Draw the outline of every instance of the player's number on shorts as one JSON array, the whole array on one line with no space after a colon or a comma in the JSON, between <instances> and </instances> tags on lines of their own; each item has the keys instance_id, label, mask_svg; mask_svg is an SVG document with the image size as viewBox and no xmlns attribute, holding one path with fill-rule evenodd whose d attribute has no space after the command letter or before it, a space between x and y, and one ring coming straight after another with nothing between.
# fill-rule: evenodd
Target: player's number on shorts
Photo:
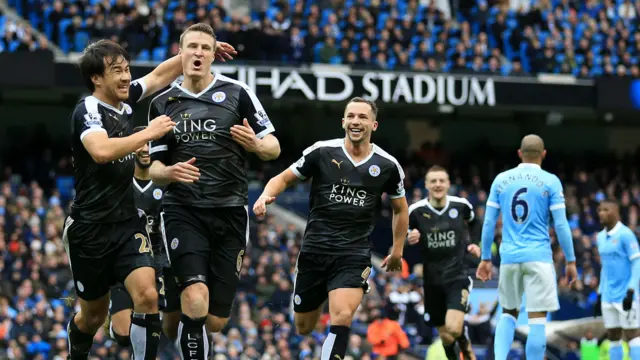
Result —
<instances>
[{"instance_id":1,"label":"player's number on shorts","mask_svg":"<svg viewBox=\"0 0 640 360\"><path fill-rule=\"evenodd\" d=\"M160 283L160 287L159 294L164 296L165 294L165 286L164 279L163 277L159 277L158 279Z\"/></svg>"},{"instance_id":2,"label":"player's number on shorts","mask_svg":"<svg viewBox=\"0 0 640 360\"><path fill-rule=\"evenodd\" d=\"M529 206L526 200L520 198L520 196L527 193L528 189L526 188L519 188L513 196L512 200L511 209L511 213L512 217L516 223L522 223L527 219L529 211ZM521 213L522 214L518 215L518 206L522 207L521 208Z\"/></svg>"},{"instance_id":3,"label":"player's number on shorts","mask_svg":"<svg viewBox=\"0 0 640 360\"><path fill-rule=\"evenodd\" d=\"M140 233L135 234L135 239L142 241L141 242L139 249L139 253L147 253L151 251L151 243L148 237Z\"/></svg>"}]
</instances>

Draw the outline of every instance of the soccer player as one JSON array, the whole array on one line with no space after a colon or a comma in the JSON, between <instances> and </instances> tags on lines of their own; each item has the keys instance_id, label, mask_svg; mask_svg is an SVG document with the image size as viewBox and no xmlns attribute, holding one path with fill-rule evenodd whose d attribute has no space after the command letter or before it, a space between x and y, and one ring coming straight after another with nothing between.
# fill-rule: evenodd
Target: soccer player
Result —
<instances>
[{"instance_id":1,"label":"soccer player","mask_svg":"<svg viewBox=\"0 0 640 360\"><path fill-rule=\"evenodd\" d=\"M408 227L408 210L403 182L405 174L395 158L371 142L371 134L378 128L376 104L371 101L356 97L350 100L345 109L342 124L345 134L344 138L318 142L303 151L303 156L289 168L270 180L252 209L257 216L263 216L266 212L266 205L272 203L279 194L298 180L312 178L310 198L310 211L301 250L298 256L293 296L295 326L300 334L307 335L314 330L322 311L324 302L328 297L331 322L330 331L322 347L321 360L344 358L347 347L352 318L368 288L367 280L371 271L371 246L369 237L380 209L380 197L384 192L390 197L393 210L393 245L391 253L381 264L389 271L400 270L404 244Z\"/></svg>"},{"instance_id":2,"label":"soccer player","mask_svg":"<svg viewBox=\"0 0 640 360\"><path fill-rule=\"evenodd\" d=\"M167 60L143 78L131 82L129 67L129 56L123 48L112 41L100 40L86 48L79 64L83 79L92 94L80 100L71 116L73 136L72 147L76 195L63 231L63 238L71 267L76 291L80 301L80 311L71 318L68 329L70 359L87 359L96 333L105 320L109 307L109 288L117 282L124 282L133 302L132 324L130 330L134 359L155 360L161 327L151 249L147 233L144 213L136 209L133 196L134 152L148 142L163 136L176 125L168 116L160 116L150 122L148 128L132 135L132 108L139 100L171 83L182 72L179 56Z\"/></svg>"},{"instance_id":3,"label":"soccer player","mask_svg":"<svg viewBox=\"0 0 640 360\"><path fill-rule=\"evenodd\" d=\"M150 104L149 119L164 113L178 123L171 133L153 143L150 152L152 157L151 178L156 184L169 184L163 202L166 247L169 251L173 275L179 287L179 300L167 293L168 305L163 315L165 333L171 338L176 338L182 358L205 359L209 348L205 322L210 331L220 331L227 323L234 298L249 235L248 204L248 186L245 168L245 160L248 152L256 153L263 161L278 158L280 151L279 142L273 134L275 130L256 95L244 83L219 75L214 76L210 70L216 46L216 38L210 25L200 23L191 26L184 31L179 41L184 77L182 84L176 84L153 99ZM168 289L172 279L165 278Z\"/></svg>"},{"instance_id":4,"label":"soccer player","mask_svg":"<svg viewBox=\"0 0 640 360\"><path fill-rule=\"evenodd\" d=\"M598 302L595 306L601 306L604 325L607 330L607 336L610 341L609 356L611 360L623 360L623 350L621 342L623 335L628 342L631 360L640 360L640 307L638 303L638 288L640 281L640 252L638 248L638 241L633 231L621 223L618 203L612 200L604 200L599 204L598 211L599 220L605 227L597 236L597 244L602 264L598 294Z\"/></svg>"},{"instance_id":5,"label":"soccer player","mask_svg":"<svg viewBox=\"0 0 640 360\"><path fill-rule=\"evenodd\" d=\"M409 229L408 242L412 245L422 242L422 252L425 269L424 274L424 297L425 313L429 314L429 325L437 327L448 360L455 360L460 358L455 348L456 341L465 358L475 360L471 345L464 331L464 317L468 309L468 298L474 283L467 273L466 254L470 253L480 258L480 249L477 245L469 243L469 224L474 221L474 213L472 205L466 199L448 195L450 184L449 175L445 168L436 165L431 167L425 175L425 184L428 191L428 198L417 202L409 207Z\"/></svg>"},{"instance_id":6,"label":"soccer player","mask_svg":"<svg viewBox=\"0 0 640 360\"><path fill-rule=\"evenodd\" d=\"M503 313L496 327L494 347L496 360L505 360L513 343L515 328L523 294L526 294L526 310L528 314L530 329L526 345L526 356L528 360L541 360L545 357L546 341L545 328L547 313L559 309L556 279L554 268L548 228L551 214L558 241L565 255L566 261L565 275L572 285L577 276L572 238L566 216L562 184L558 177L541 169L541 165L546 153L542 139L536 135L527 135L522 140L518 154L522 163L515 168L502 172L494 179L486 205L486 210L481 239L482 260L478 268L476 277L484 282L491 279L492 266L491 261L491 250L497 219L501 209L503 226L500 250L499 302L503 309Z\"/></svg>"},{"instance_id":7,"label":"soccer player","mask_svg":"<svg viewBox=\"0 0 640 360\"><path fill-rule=\"evenodd\" d=\"M147 230L151 243L154 256L154 264L156 275L156 284L158 291L158 307L161 312L166 304L163 276L163 269L168 267L168 259L163 244L160 227L161 221L161 206L165 187L153 183L150 178L149 169L151 162L148 143L136 151L135 166L133 181L133 186L135 205L146 213ZM133 302L131 296L123 283L118 283L110 289L110 314L105 323L107 332L119 345L126 347L130 345L129 331L133 309ZM137 127L132 131L136 133L145 129L145 127Z\"/></svg>"}]
</instances>

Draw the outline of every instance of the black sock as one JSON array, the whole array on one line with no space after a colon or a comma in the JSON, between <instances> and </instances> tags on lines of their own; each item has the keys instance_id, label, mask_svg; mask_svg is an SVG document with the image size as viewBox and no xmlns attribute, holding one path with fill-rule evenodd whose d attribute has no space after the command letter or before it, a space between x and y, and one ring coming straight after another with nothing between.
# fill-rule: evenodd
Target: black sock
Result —
<instances>
[{"instance_id":1,"label":"black sock","mask_svg":"<svg viewBox=\"0 0 640 360\"><path fill-rule=\"evenodd\" d=\"M74 320L75 318L75 314L70 320L67 327L69 347L69 360L86 360L92 347L93 343L94 334L88 334L81 331L76 324Z\"/></svg>"},{"instance_id":2,"label":"black sock","mask_svg":"<svg viewBox=\"0 0 640 360\"><path fill-rule=\"evenodd\" d=\"M183 360L191 360L195 359L200 360L206 360L209 352L209 344L207 332L205 328L206 317L198 318L194 319L182 314L180 323L178 329L178 335L180 358Z\"/></svg>"},{"instance_id":3,"label":"black sock","mask_svg":"<svg viewBox=\"0 0 640 360\"><path fill-rule=\"evenodd\" d=\"M459 356L456 350L456 345L455 341L451 344L445 345L443 342L444 351L445 349L445 354L448 360L459 360Z\"/></svg>"},{"instance_id":4,"label":"black sock","mask_svg":"<svg viewBox=\"0 0 640 360\"><path fill-rule=\"evenodd\" d=\"M131 344L130 337L117 334L116 332L112 330L112 334L111 335L118 345L122 347L129 347Z\"/></svg>"},{"instance_id":5,"label":"black sock","mask_svg":"<svg viewBox=\"0 0 640 360\"><path fill-rule=\"evenodd\" d=\"M466 325L464 330L462 334L462 335L457 338L456 341L459 346L462 353L464 357L464 359L469 359L471 358L470 353L471 345L470 341L467 336L466 327Z\"/></svg>"},{"instance_id":6,"label":"black sock","mask_svg":"<svg viewBox=\"0 0 640 360\"><path fill-rule=\"evenodd\" d=\"M151 314L144 314L133 312L130 330L130 339L134 360L155 360L157 355L161 335L161 322L159 313Z\"/></svg>"},{"instance_id":7,"label":"black sock","mask_svg":"<svg viewBox=\"0 0 640 360\"><path fill-rule=\"evenodd\" d=\"M346 354L347 349L349 340L350 328L346 326L330 326L330 331L323 345L322 350L322 359L331 359L333 360L335 355L338 355L342 359Z\"/></svg>"}]
</instances>

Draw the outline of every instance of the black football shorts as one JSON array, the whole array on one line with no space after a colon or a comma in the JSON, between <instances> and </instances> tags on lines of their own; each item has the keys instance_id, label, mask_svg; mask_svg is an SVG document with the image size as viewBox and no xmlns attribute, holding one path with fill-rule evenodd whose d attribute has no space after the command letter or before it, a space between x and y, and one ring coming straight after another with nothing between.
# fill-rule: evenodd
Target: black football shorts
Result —
<instances>
[{"instance_id":1,"label":"black football shorts","mask_svg":"<svg viewBox=\"0 0 640 360\"><path fill-rule=\"evenodd\" d=\"M366 291L368 287L368 278L371 272L371 258L363 255L329 255L305 252L301 252L298 257L296 268L296 275L293 294L293 305L295 313L303 313L313 311L319 308L326 300L330 291L342 288L361 288Z\"/></svg>"},{"instance_id":2,"label":"black football shorts","mask_svg":"<svg viewBox=\"0 0 640 360\"><path fill-rule=\"evenodd\" d=\"M468 310L468 299L474 283L470 277L451 282L444 285L431 285L425 282L423 287L424 293L425 318L425 322L429 325L435 327L445 326L446 314L447 310L457 310L466 313Z\"/></svg>"},{"instance_id":3,"label":"black football shorts","mask_svg":"<svg viewBox=\"0 0 640 360\"><path fill-rule=\"evenodd\" d=\"M153 267L153 254L146 228L146 217L143 212L136 216L124 221L112 223L88 223L75 221L70 217L66 217L63 235L63 241L68 255L77 295L87 301L96 300L107 294L112 286L119 282L123 283L126 277L134 270L140 267Z\"/></svg>"},{"instance_id":4,"label":"black football shorts","mask_svg":"<svg viewBox=\"0 0 640 360\"><path fill-rule=\"evenodd\" d=\"M190 281L201 281L207 284L210 298L209 313L220 318L227 318L230 314L239 280L240 273L248 240L249 230L247 207L242 206L222 208L197 208L193 207L168 205L164 207L164 212L161 216L164 226L165 246L168 250L173 275L180 290Z\"/></svg>"}]
</instances>

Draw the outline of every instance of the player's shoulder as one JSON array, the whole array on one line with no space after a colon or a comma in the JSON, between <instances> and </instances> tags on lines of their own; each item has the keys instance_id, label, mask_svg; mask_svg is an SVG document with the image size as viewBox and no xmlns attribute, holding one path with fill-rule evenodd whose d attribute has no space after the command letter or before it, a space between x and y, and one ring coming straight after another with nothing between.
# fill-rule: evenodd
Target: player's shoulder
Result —
<instances>
[{"instance_id":1,"label":"player's shoulder","mask_svg":"<svg viewBox=\"0 0 640 360\"><path fill-rule=\"evenodd\" d=\"M151 99L150 104L158 105L166 103L172 100L172 98L176 98L180 95L181 91L180 91L178 86L179 84L177 80L171 84L160 91Z\"/></svg>"},{"instance_id":2,"label":"player's shoulder","mask_svg":"<svg viewBox=\"0 0 640 360\"><path fill-rule=\"evenodd\" d=\"M619 228L618 232L619 231L621 235L629 237L636 237L636 236L633 230L626 225L621 223L619 223L620 228Z\"/></svg>"},{"instance_id":3,"label":"player's shoulder","mask_svg":"<svg viewBox=\"0 0 640 360\"><path fill-rule=\"evenodd\" d=\"M456 196L448 195L448 199L450 204L450 206L457 207L464 207L473 208L473 207L469 201L465 198Z\"/></svg>"},{"instance_id":4,"label":"player's shoulder","mask_svg":"<svg viewBox=\"0 0 640 360\"><path fill-rule=\"evenodd\" d=\"M215 85L212 89L212 91L221 87L227 87L234 88L237 90L251 91L250 87L245 82L227 77L219 74L215 76L216 81Z\"/></svg>"},{"instance_id":5,"label":"player's shoulder","mask_svg":"<svg viewBox=\"0 0 640 360\"><path fill-rule=\"evenodd\" d=\"M303 155L307 155L313 152L321 152L342 147L344 139L340 138L336 139L326 140L316 142L312 145L308 147L303 151Z\"/></svg>"},{"instance_id":6,"label":"player's shoulder","mask_svg":"<svg viewBox=\"0 0 640 360\"><path fill-rule=\"evenodd\" d=\"M416 202L409 206L408 210L409 214L418 209L424 208L428 208L428 204L429 202L427 198L426 198Z\"/></svg>"},{"instance_id":7,"label":"player's shoulder","mask_svg":"<svg viewBox=\"0 0 640 360\"><path fill-rule=\"evenodd\" d=\"M380 147L374 144L373 147L373 153L383 159L385 159L382 161L385 161L399 168L400 168L400 165L396 158Z\"/></svg>"},{"instance_id":8,"label":"player's shoulder","mask_svg":"<svg viewBox=\"0 0 640 360\"><path fill-rule=\"evenodd\" d=\"M101 120L100 118L108 113L118 114L123 115L121 114L132 115L132 109L130 105L126 103L121 103L122 108L118 109L101 101L92 95L90 95L80 99L76 104L72 116L77 119L81 119L90 117L93 119L97 119Z\"/></svg>"}]
</instances>

